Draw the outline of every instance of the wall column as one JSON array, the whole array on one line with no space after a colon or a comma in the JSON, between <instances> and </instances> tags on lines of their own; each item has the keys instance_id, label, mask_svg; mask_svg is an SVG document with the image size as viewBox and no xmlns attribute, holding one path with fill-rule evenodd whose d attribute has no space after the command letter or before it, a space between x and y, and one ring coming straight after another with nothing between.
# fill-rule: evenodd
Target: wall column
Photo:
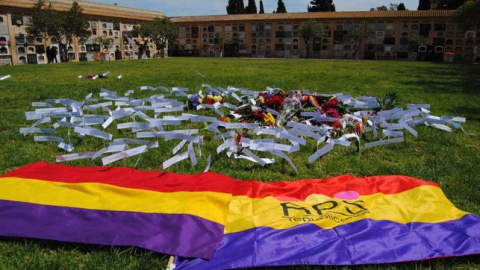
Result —
<instances>
[{"instance_id":1,"label":"wall column","mask_svg":"<svg viewBox=\"0 0 480 270\"><path fill-rule=\"evenodd\" d=\"M10 41L10 50L11 54L12 62L13 65L17 65L19 64L18 59L18 55L16 45L15 33L14 28L15 27L12 23L12 18L11 13L7 13L7 23Z\"/></svg>"}]
</instances>

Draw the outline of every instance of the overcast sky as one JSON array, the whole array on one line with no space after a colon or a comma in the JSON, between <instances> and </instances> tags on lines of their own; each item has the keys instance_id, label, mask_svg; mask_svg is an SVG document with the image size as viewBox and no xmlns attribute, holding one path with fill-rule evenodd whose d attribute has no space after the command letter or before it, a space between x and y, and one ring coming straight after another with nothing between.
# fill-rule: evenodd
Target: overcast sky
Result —
<instances>
[{"instance_id":1,"label":"overcast sky","mask_svg":"<svg viewBox=\"0 0 480 270\"><path fill-rule=\"evenodd\" d=\"M89 0L92 1L112 4L117 3L122 6L127 6L164 12L168 17L202 15L219 15L226 14L226 6L229 0L205 0L201 1L197 0ZM386 0L333 0L337 11L368 11L370 8L384 5L388 7L392 1ZM284 0L288 12L306 12L310 0ZM265 13L272 13L277 8L277 0L263 0ZM416 10L418 6L418 0L402 0L408 10ZM259 0L256 0L258 10L259 8ZM244 4L248 4L248 0L244 0Z\"/></svg>"}]
</instances>

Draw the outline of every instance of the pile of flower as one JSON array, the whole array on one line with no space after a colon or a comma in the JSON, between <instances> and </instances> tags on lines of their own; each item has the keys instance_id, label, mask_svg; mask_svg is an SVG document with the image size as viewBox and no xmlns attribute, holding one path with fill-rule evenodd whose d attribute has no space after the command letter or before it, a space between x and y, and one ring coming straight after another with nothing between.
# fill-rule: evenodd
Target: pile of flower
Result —
<instances>
[{"instance_id":1,"label":"pile of flower","mask_svg":"<svg viewBox=\"0 0 480 270\"><path fill-rule=\"evenodd\" d=\"M303 118L301 112L316 112L320 115L326 117L342 119L342 115L346 113L345 107L341 105L335 97L308 95L298 91L291 91L287 93L281 90L276 90L271 93L267 92L263 92L259 94L255 101L257 106L244 105L237 109L235 113L241 116L240 119L243 122L261 123L262 121L269 126L275 125L280 126L284 125L287 121L294 120L299 120ZM279 114L276 119L271 113L267 112L268 109L276 110ZM337 129L340 127L337 121L326 122ZM316 124L315 120L312 120L312 124Z\"/></svg>"},{"instance_id":2,"label":"pile of flower","mask_svg":"<svg viewBox=\"0 0 480 270\"><path fill-rule=\"evenodd\" d=\"M218 102L222 104L226 101L224 99L222 96L219 92L215 91L207 91L204 96L201 90L199 92L189 99L188 103L190 108L195 108L199 105L203 104L207 104L212 105Z\"/></svg>"},{"instance_id":3,"label":"pile of flower","mask_svg":"<svg viewBox=\"0 0 480 270\"><path fill-rule=\"evenodd\" d=\"M274 117L271 113L267 112L262 108L254 107L250 105L243 105L236 110L235 113L241 116L239 120L243 123L262 123L267 126L274 126L276 122Z\"/></svg>"},{"instance_id":4,"label":"pile of flower","mask_svg":"<svg viewBox=\"0 0 480 270\"><path fill-rule=\"evenodd\" d=\"M255 100L258 106L269 108L278 111L282 110L283 106L284 100L287 96L285 92L281 90L275 90L271 93L267 92L264 92L260 93L256 100Z\"/></svg>"}]
</instances>

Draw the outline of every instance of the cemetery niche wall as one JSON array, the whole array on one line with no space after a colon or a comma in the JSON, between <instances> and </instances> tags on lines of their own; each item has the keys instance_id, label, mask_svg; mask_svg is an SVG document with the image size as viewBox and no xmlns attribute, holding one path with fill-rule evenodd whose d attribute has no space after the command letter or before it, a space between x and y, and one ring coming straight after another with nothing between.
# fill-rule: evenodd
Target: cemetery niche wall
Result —
<instances>
[{"instance_id":1,"label":"cemetery niche wall","mask_svg":"<svg viewBox=\"0 0 480 270\"><path fill-rule=\"evenodd\" d=\"M374 11L253 14L174 17L170 19L178 26L179 37L168 48L170 56L211 57L295 58L302 58L306 56L306 48L299 31L299 27L308 20L315 20L324 25L326 35L314 38L310 53L310 58L335 59L401 60L442 61L445 53L453 54L453 60L457 62L480 62L480 26L463 32L453 21L453 10L426 10L422 11ZM133 27L143 22L150 21L157 17L164 17L165 13L90 2L78 1L89 21L90 37L74 40L71 47L60 46L56 40L33 40L26 35L25 26L32 11L34 0L2 0L0 4L0 60L9 60L14 64L36 64L46 63L46 48L53 45L58 52L68 50L68 60L74 61L127 60L143 58L153 58L158 51L154 43L144 44L142 39L132 35ZM358 42L348 38L349 31L367 28L370 35ZM57 0L53 4L54 9L69 10L71 3L67 0ZM98 37L105 37L112 41L108 49L94 41ZM415 36L421 36L425 40L420 44L415 41Z\"/></svg>"},{"instance_id":2,"label":"cemetery niche wall","mask_svg":"<svg viewBox=\"0 0 480 270\"><path fill-rule=\"evenodd\" d=\"M453 21L453 10L428 10L426 11L370 11L348 12L332 12L256 14L202 16L177 17L171 19L179 28L179 37L170 48L172 55L184 55L213 57L221 55L225 57L288 58L306 57L306 46L300 36L299 28L302 23L313 19L325 26L325 36L315 38L311 47L310 58L337 59L400 60L443 61L444 52L453 53L455 61L462 62L480 61L480 26L465 32L460 29ZM348 38L348 32L366 28L370 34L359 43ZM418 35L424 38L424 43L418 44L413 37Z\"/></svg>"},{"instance_id":3,"label":"cemetery niche wall","mask_svg":"<svg viewBox=\"0 0 480 270\"><path fill-rule=\"evenodd\" d=\"M144 58L151 58L158 52L154 43L147 44L148 51L139 52L140 39L131 35L134 26L144 22L152 20L157 17L165 17L164 13L159 12L84 1L77 1L82 8L89 23L90 36L83 38L74 38L70 46L65 45L65 39L58 42L55 38L41 39L36 39L27 35L26 28L31 16L33 4L37 2L33 0L1 0L0 5L0 61L10 61L13 65L34 64L44 64L48 63L46 52L48 47L53 48L57 51L56 62L71 61L99 61L126 60ZM51 3L54 9L65 11L71 8L71 1L65 0L58 0ZM111 41L110 46L106 47L96 42L96 37L105 37ZM60 55L66 51L69 59L61 59Z\"/></svg>"}]
</instances>

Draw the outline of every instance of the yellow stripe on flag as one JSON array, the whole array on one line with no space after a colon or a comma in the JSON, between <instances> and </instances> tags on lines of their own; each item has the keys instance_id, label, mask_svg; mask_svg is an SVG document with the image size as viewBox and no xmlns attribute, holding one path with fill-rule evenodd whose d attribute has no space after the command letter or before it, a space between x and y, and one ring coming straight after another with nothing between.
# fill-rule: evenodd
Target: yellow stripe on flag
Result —
<instances>
[{"instance_id":1,"label":"yellow stripe on flag","mask_svg":"<svg viewBox=\"0 0 480 270\"><path fill-rule=\"evenodd\" d=\"M233 233L258 227L269 227L275 229L288 229L302 224L309 223L315 224L321 228L330 229L341 225L355 222L363 219L382 220L387 220L398 223L405 224L414 222L429 223L436 223L459 219L467 213L457 209L445 196L440 188L432 186L422 186L400 193L387 195L379 193L366 196L361 196L356 200L345 201L322 195L311 195L304 201L282 201L272 197L259 198L255 199L243 196L234 196L230 204L225 233Z\"/></svg>"},{"instance_id":2,"label":"yellow stripe on flag","mask_svg":"<svg viewBox=\"0 0 480 270\"><path fill-rule=\"evenodd\" d=\"M194 215L221 224L225 224L231 194L211 192L178 192L166 193L144 190L132 189L97 183L85 183L77 184L18 178L0 178L0 200L5 200L54 206L99 210L168 214L185 214Z\"/></svg>"}]
</instances>

